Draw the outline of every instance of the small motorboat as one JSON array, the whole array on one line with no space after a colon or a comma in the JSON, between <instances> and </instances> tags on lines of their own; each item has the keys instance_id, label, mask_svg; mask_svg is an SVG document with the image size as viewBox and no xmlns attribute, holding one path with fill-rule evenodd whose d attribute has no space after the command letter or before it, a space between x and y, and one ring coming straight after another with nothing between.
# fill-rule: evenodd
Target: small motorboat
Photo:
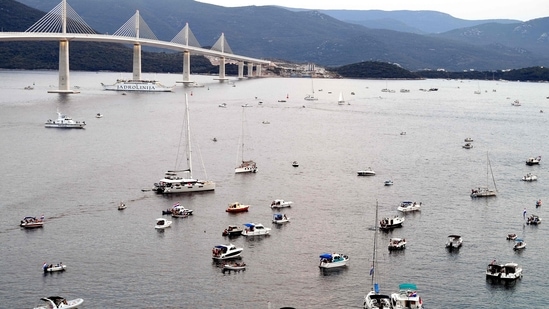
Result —
<instances>
[{"instance_id":1,"label":"small motorboat","mask_svg":"<svg viewBox=\"0 0 549 309\"><path fill-rule=\"evenodd\" d=\"M61 262L57 264L50 264L44 263L43 265L43 269L44 273L56 272L61 271L65 271L66 269L66 265Z\"/></svg>"},{"instance_id":2,"label":"small motorboat","mask_svg":"<svg viewBox=\"0 0 549 309\"><path fill-rule=\"evenodd\" d=\"M522 268L516 263L508 263L504 264L500 274L500 278L506 280L515 280L521 278L522 278Z\"/></svg>"},{"instance_id":3,"label":"small motorboat","mask_svg":"<svg viewBox=\"0 0 549 309\"><path fill-rule=\"evenodd\" d=\"M246 268L246 263L242 262L234 262L232 263L228 263L223 265L223 271L232 271L230 270L236 271L245 270Z\"/></svg>"},{"instance_id":4,"label":"small motorboat","mask_svg":"<svg viewBox=\"0 0 549 309\"><path fill-rule=\"evenodd\" d=\"M222 236L227 236L231 237L240 236L243 230L243 229L237 226L233 225L229 225L222 233Z\"/></svg>"},{"instance_id":5,"label":"small motorboat","mask_svg":"<svg viewBox=\"0 0 549 309\"><path fill-rule=\"evenodd\" d=\"M506 238L508 240L513 240L517 239L518 235L517 237L517 234L513 233L509 233Z\"/></svg>"},{"instance_id":6,"label":"small motorboat","mask_svg":"<svg viewBox=\"0 0 549 309\"><path fill-rule=\"evenodd\" d=\"M541 219L538 215L532 214L527 219L527 220L526 224L531 225L537 225L541 223Z\"/></svg>"},{"instance_id":7,"label":"small motorboat","mask_svg":"<svg viewBox=\"0 0 549 309\"><path fill-rule=\"evenodd\" d=\"M536 206L535 204L536 208L538 207L541 207L542 205L542 201L540 198L537 202L536 200Z\"/></svg>"},{"instance_id":8,"label":"small motorboat","mask_svg":"<svg viewBox=\"0 0 549 309\"><path fill-rule=\"evenodd\" d=\"M406 133L407 132L403 131L399 134L402 135L406 135Z\"/></svg>"},{"instance_id":9,"label":"small motorboat","mask_svg":"<svg viewBox=\"0 0 549 309\"><path fill-rule=\"evenodd\" d=\"M395 216L391 218L387 217L380 220L380 224L379 228L382 230L390 230L398 227L402 227L402 223L405 221L405 218L397 216Z\"/></svg>"},{"instance_id":10,"label":"small motorboat","mask_svg":"<svg viewBox=\"0 0 549 309\"><path fill-rule=\"evenodd\" d=\"M462 146L462 148L467 149L472 149L473 147L474 146L470 143L466 143L466 144Z\"/></svg>"},{"instance_id":11,"label":"small motorboat","mask_svg":"<svg viewBox=\"0 0 549 309\"><path fill-rule=\"evenodd\" d=\"M513 249L514 250L521 250L526 248L526 244L523 239L519 238L517 238L515 239L515 243Z\"/></svg>"},{"instance_id":12,"label":"small motorboat","mask_svg":"<svg viewBox=\"0 0 549 309\"><path fill-rule=\"evenodd\" d=\"M95 117L98 118L102 118L103 116L101 113L97 113Z\"/></svg>"},{"instance_id":13,"label":"small motorboat","mask_svg":"<svg viewBox=\"0 0 549 309\"><path fill-rule=\"evenodd\" d=\"M51 296L47 297L41 298L42 301L46 302L46 305L33 308L36 309L65 309L76 308L81 305L84 301L82 298L72 299L74 300L68 300L65 298L57 296Z\"/></svg>"},{"instance_id":14,"label":"small motorboat","mask_svg":"<svg viewBox=\"0 0 549 309\"><path fill-rule=\"evenodd\" d=\"M358 176L374 176L376 174L375 171L373 171L370 167L366 170L360 170L357 172Z\"/></svg>"},{"instance_id":15,"label":"small motorboat","mask_svg":"<svg viewBox=\"0 0 549 309\"><path fill-rule=\"evenodd\" d=\"M246 103L247 104L243 104L242 107L253 107L253 106Z\"/></svg>"},{"instance_id":16,"label":"small motorboat","mask_svg":"<svg viewBox=\"0 0 549 309\"><path fill-rule=\"evenodd\" d=\"M286 201L282 199L277 199L273 200L270 206L272 208L280 208L291 207L293 203L292 201Z\"/></svg>"},{"instance_id":17,"label":"small motorboat","mask_svg":"<svg viewBox=\"0 0 549 309\"><path fill-rule=\"evenodd\" d=\"M44 216L42 215L38 220L36 217L30 216L25 217L21 220L20 225L22 227L28 229L34 228L38 228L43 227L44 223Z\"/></svg>"},{"instance_id":18,"label":"small motorboat","mask_svg":"<svg viewBox=\"0 0 549 309\"><path fill-rule=\"evenodd\" d=\"M261 124L269 124L271 123L267 120L265 120L261 122L263 123Z\"/></svg>"},{"instance_id":19,"label":"small motorboat","mask_svg":"<svg viewBox=\"0 0 549 309\"><path fill-rule=\"evenodd\" d=\"M119 210L123 210L127 208L127 206L124 202L120 202L117 208Z\"/></svg>"},{"instance_id":20,"label":"small motorboat","mask_svg":"<svg viewBox=\"0 0 549 309\"><path fill-rule=\"evenodd\" d=\"M384 183L385 186L392 186L393 185L393 181L391 180L386 180Z\"/></svg>"},{"instance_id":21,"label":"small motorboat","mask_svg":"<svg viewBox=\"0 0 549 309\"><path fill-rule=\"evenodd\" d=\"M347 266L347 262L349 261L349 257L347 255L338 253L324 253L319 256L320 257L320 261L319 268L324 269L329 269L334 268L343 267Z\"/></svg>"},{"instance_id":22,"label":"small motorboat","mask_svg":"<svg viewBox=\"0 0 549 309\"><path fill-rule=\"evenodd\" d=\"M217 142L217 138L215 136L212 140L212 141Z\"/></svg>"},{"instance_id":23,"label":"small motorboat","mask_svg":"<svg viewBox=\"0 0 549 309\"><path fill-rule=\"evenodd\" d=\"M234 202L229 204L227 210L226 208L226 212L231 213L247 212L249 209L250 205L243 205L238 202Z\"/></svg>"},{"instance_id":24,"label":"small motorboat","mask_svg":"<svg viewBox=\"0 0 549 309\"><path fill-rule=\"evenodd\" d=\"M229 245L216 245L212 250L212 258L215 260L222 260L236 258L240 257L241 254L243 250L243 248L236 247L236 246L232 244L227 244Z\"/></svg>"},{"instance_id":25,"label":"small motorboat","mask_svg":"<svg viewBox=\"0 0 549 309\"><path fill-rule=\"evenodd\" d=\"M487 278L494 279L499 279L502 271L504 267L504 265L500 264L499 265L495 259L488 265L488 266L485 273Z\"/></svg>"},{"instance_id":26,"label":"small motorboat","mask_svg":"<svg viewBox=\"0 0 549 309\"><path fill-rule=\"evenodd\" d=\"M274 216L273 217L272 222L276 224L281 224L286 223L290 221L286 214L276 213L272 215Z\"/></svg>"},{"instance_id":27,"label":"small motorboat","mask_svg":"<svg viewBox=\"0 0 549 309\"><path fill-rule=\"evenodd\" d=\"M262 224L249 223L245 223L246 229L244 229L241 233L241 235L246 236L255 236L268 235L272 229L264 227Z\"/></svg>"},{"instance_id":28,"label":"small motorboat","mask_svg":"<svg viewBox=\"0 0 549 309\"><path fill-rule=\"evenodd\" d=\"M462 237L459 235L449 235L446 244L446 248L451 249L449 250L455 249L459 249L462 245Z\"/></svg>"},{"instance_id":29,"label":"small motorboat","mask_svg":"<svg viewBox=\"0 0 549 309\"><path fill-rule=\"evenodd\" d=\"M171 226L172 222L172 221L164 219L165 218L157 218L156 221L155 229L157 229L159 230L167 228Z\"/></svg>"},{"instance_id":30,"label":"small motorboat","mask_svg":"<svg viewBox=\"0 0 549 309\"><path fill-rule=\"evenodd\" d=\"M406 239L393 237L394 238L390 238L388 246L388 250L390 251L397 250L402 250L406 248Z\"/></svg>"},{"instance_id":31,"label":"small motorboat","mask_svg":"<svg viewBox=\"0 0 549 309\"><path fill-rule=\"evenodd\" d=\"M473 139L469 137L468 137L464 139L464 142L468 143L473 142Z\"/></svg>"},{"instance_id":32,"label":"small motorboat","mask_svg":"<svg viewBox=\"0 0 549 309\"><path fill-rule=\"evenodd\" d=\"M394 306L391 308L409 308L420 309L424 308L422 298L418 295L417 290L417 286L412 283L403 283L399 285L399 291L391 294L391 304Z\"/></svg>"},{"instance_id":33,"label":"small motorboat","mask_svg":"<svg viewBox=\"0 0 549 309\"><path fill-rule=\"evenodd\" d=\"M225 108L227 107L227 104L226 103L222 103L218 105L218 107Z\"/></svg>"},{"instance_id":34,"label":"small motorboat","mask_svg":"<svg viewBox=\"0 0 549 309\"><path fill-rule=\"evenodd\" d=\"M532 174L533 173L527 173L526 175L522 177L522 181L526 181L530 182L533 181L537 181L537 176Z\"/></svg>"},{"instance_id":35,"label":"small motorboat","mask_svg":"<svg viewBox=\"0 0 549 309\"><path fill-rule=\"evenodd\" d=\"M519 100L514 100L513 103L510 103L514 106L521 106L521 104Z\"/></svg>"},{"instance_id":36,"label":"small motorboat","mask_svg":"<svg viewBox=\"0 0 549 309\"><path fill-rule=\"evenodd\" d=\"M417 211L421 210L422 202L418 203L409 201L404 201L400 203L400 204L397 208L398 211L405 212L410 212Z\"/></svg>"},{"instance_id":37,"label":"small motorboat","mask_svg":"<svg viewBox=\"0 0 549 309\"><path fill-rule=\"evenodd\" d=\"M532 166L530 165L536 165L540 164L541 158L541 156L537 156L539 157L531 157L526 160L526 165Z\"/></svg>"},{"instance_id":38,"label":"small motorboat","mask_svg":"<svg viewBox=\"0 0 549 309\"><path fill-rule=\"evenodd\" d=\"M298 167L299 165L300 164L296 161L293 161L292 164L293 167Z\"/></svg>"}]
</instances>

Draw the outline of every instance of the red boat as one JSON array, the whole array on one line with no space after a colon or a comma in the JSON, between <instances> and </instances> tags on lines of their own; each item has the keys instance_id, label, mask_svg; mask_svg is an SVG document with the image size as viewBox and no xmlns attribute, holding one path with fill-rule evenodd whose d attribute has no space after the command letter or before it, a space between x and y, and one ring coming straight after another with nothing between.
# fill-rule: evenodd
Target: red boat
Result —
<instances>
[{"instance_id":1,"label":"red boat","mask_svg":"<svg viewBox=\"0 0 549 309\"><path fill-rule=\"evenodd\" d=\"M233 202L235 203L230 203L227 209L226 208L226 212L233 213L243 212L247 212L250 206L251 205L243 205L237 202Z\"/></svg>"}]
</instances>

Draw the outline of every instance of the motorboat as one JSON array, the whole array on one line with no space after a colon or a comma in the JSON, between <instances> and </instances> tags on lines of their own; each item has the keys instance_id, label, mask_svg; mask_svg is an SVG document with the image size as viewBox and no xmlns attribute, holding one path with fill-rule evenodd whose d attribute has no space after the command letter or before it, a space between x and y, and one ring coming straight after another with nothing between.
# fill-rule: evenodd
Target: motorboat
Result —
<instances>
[{"instance_id":1,"label":"motorboat","mask_svg":"<svg viewBox=\"0 0 549 309\"><path fill-rule=\"evenodd\" d=\"M296 161L293 161L292 164L293 167L298 167L299 165L300 164Z\"/></svg>"},{"instance_id":2,"label":"motorboat","mask_svg":"<svg viewBox=\"0 0 549 309\"><path fill-rule=\"evenodd\" d=\"M388 250L392 251L393 250L402 250L406 248L406 239L393 237L394 238L390 238L388 246Z\"/></svg>"},{"instance_id":3,"label":"motorboat","mask_svg":"<svg viewBox=\"0 0 549 309\"><path fill-rule=\"evenodd\" d=\"M270 121L266 120L262 121L262 124L270 124Z\"/></svg>"},{"instance_id":4,"label":"motorboat","mask_svg":"<svg viewBox=\"0 0 549 309\"><path fill-rule=\"evenodd\" d=\"M253 106L246 103L246 104L241 105L241 107L253 107Z\"/></svg>"},{"instance_id":5,"label":"motorboat","mask_svg":"<svg viewBox=\"0 0 549 309\"><path fill-rule=\"evenodd\" d=\"M368 169L364 170L360 170L357 172L358 176L374 176L376 174L375 171L374 171L369 167Z\"/></svg>"},{"instance_id":6,"label":"motorboat","mask_svg":"<svg viewBox=\"0 0 549 309\"><path fill-rule=\"evenodd\" d=\"M119 210L123 210L127 208L127 206L124 202L120 202L117 208Z\"/></svg>"},{"instance_id":7,"label":"motorboat","mask_svg":"<svg viewBox=\"0 0 549 309\"><path fill-rule=\"evenodd\" d=\"M249 209L250 205L243 205L238 202L234 202L229 204L227 210L226 208L226 212L232 213L247 212Z\"/></svg>"},{"instance_id":8,"label":"motorboat","mask_svg":"<svg viewBox=\"0 0 549 309\"><path fill-rule=\"evenodd\" d=\"M54 128L75 129L83 129L86 125L85 121L76 121L74 120L70 117L66 115L61 113L58 110L57 115L58 113L58 118L54 120L50 119L48 119L45 123L45 127L48 128Z\"/></svg>"},{"instance_id":9,"label":"motorboat","mask_svg":"<svg viewBox=\"0 0 549 309\"><path fill-rule=\"evenodd\" d=\"M422 203L421 202L419 203L408 201L404 201L400 203L400 204L397 208L398 211L405 212L410 212L417 211L421 210Z\"/></svg>"},{"instance_id":10,"label":"motorboat","mask_svg":"<svg viewBox=\"0 0 549 309\"><path fill-rule=\"evenodd\" d=\"M451 249L449 250L455 249L459 249L462 245L462 241L463 243L462 236L453 234L454 235L449 235L446 244L446 248Z\"/></svg>"},{"instance_id":11,"label":"motorboat","mask_svg":"<svg viewBox=\"0 0 549 309\"><path fill-rule=\"evenodd\" d=\"M34 228L38 228L43 227L44 223L44 216L41 216L38 220L36 217L30 216L26 216L28 217L25 217L21 220L20 225L21 227L29 229Z\"/></svg>"},{"instance_id":12,"label":"motorboat","mask_svg":"<svg viewBox=\"0 0 549 309\"><path fill-rule=\"evenodd\" d=\"M512 263L508 263L504 264L502 270L501 269L500 279L507 280L515 280L521 278L522 278L522 269L517 263L511 262Z\"/></svg>"},{"instance_id":13,"label":"motorboat","mask_svg":"<svg viewBox=\"0 0 549 309\"><path fill-rule=\"evenodd\" d=\"M400 131L400 135L406 135L406 131L402 131L401 133Z\"/></svg>"},{"instance_id":14,"label":"motorboat","mask_svg":"<svg viewBox=\"0 0 549 309\"><path fill-rule=\"evenodd\" d=\"M242 233L243 229L235 225L230 225L222 232L222 236L230 236L228 237L240 236Z\"/></svg>"},{"instance_id":15,"label":"motorboat","mask_svg":"<svg viewBox=\"0 0 549 309\"><path fill-rule=\"evenodd\" d=\"M338 253L324 253L319 256L320 257L320 261L319 268L324 269L329 269L333 268L344 267L346 266L348 261L349 261L349 257L347 255Z\"/></svg>"},{"instance_id":16,"label":"motorboat","mask_svg":"<svg viewBox=\"0 0 549 309\"><path fill-rule=\"evenodd\" d=\"M175 215L191 215L193 214L193 210L185 208L186 207L182 205L178 202L172 206L171 212L172 216Z\"/></svg>"},{"instance_id":17,"label":"motorboat","mask_svg":"<svg viewBox=\"0 0 549 309\"><path fill-rule=\"evenodd\" d=\"M388 309L392 308L390 296L381 294L378 294L374 291L370 291L365 297L365 299L363 308L366 309Z\"/></svg>"},{"instance_id":18,"label":"motorboat","mask_svg":"<svg viewBox=\"0 0 549 309\"><path fill-rule=\"evenodd\" d=\"M109 85L102 83L101 84L105 90L118 91L128 91L151 92L172 92L176 85L170 87L166 86L155 80L132 80L118 79L115 84Z\"/></svg>"},{"instance_id":19,"label":"motorboat","mask_svg":"<svg viewBox=\"0 0 549 309\"><path fill-rule=\"evenodd\" d=\"M223 265L223 271L232 271L230 270L236 271L245 270L246 268L246 263L242 262L233 262L231 263L227 263Z\"/></svg>"},{"instance_id":20,"label":"motorboat","mask_svg":"<svg viewBox=\"0 0 549 309\"><path fill-rule=\"evenodd\" d=\"M541 219L538 215L532 214L527 219L526 224L531 225L536 225L540 224L542 220Z\"/></svg>"},{"instance_id":21,"label":"motorboat","mask_svg":"<svg viewBox=\"0 0 549 309\"><path fill-rule=\"evenodd\" d=\"M515 100L510 104L513 106L521 106L521 104L519 100Z\"/></svg>"},{"instance_id":22,"label":"motorboat","mask_svg":"<svg viewBox=\"0 0 549 309\"><path fill-rule=\"evenodd\" d=\"M276 213L272 215L274 216L273 217L272 222L276 224L281 224L286 223L290 221L286 214Z\"/></svg>"},{"instance_id":23,"label":"motorboat","mask_svg":"<svg viewBox=\"0 0 549 309\"><path fill-rule=\"evenodd\" d=\"M533 166L531 165L536 165L540 164L541 158L541 156L537 156L539 157L531 157L527 159L525 163L527 164L525 165Z\"/></svg>"},{"instance_id":24,"label":"motorboat","mask_svg":"<svg viewBox=\"0 0 549 309\"><path fill-rule=\"evenodd\" d=\"M172 223L172 221L164 219L165 218L157 218L156 221L155 229L164 229L170 227Z\"/></svg>"},{"instance_id":25,"label":"motorboat","mask_svg":"<svg viewBox=\"0 0 549 309\"><path fill-rule=\"evenodd\" d=\"M97 113L95 117L98 118L102 118L103 116L101 113Z\"/></svg>"},{"instance_id":26,"label":"motorboat","mask_svg":"<svg viewBox=\"0 0 549 309\"><path fill-rule=\"evenodd\" d=\"M272 201L270 207L273 208L281 208L292 207L290 206L294 203L291 201L286 201L282 199L276 199Z\"/></svg>"},{"instance_id":27,"label":"motorboat","mask_svg":"<svg viewBox=\"0 0 549 309\"><path fill-rule=\"evenodd\" d=\"M423 309L423 302L422 298L418 294L416 285L412 283L403 283L399 285L399 291L390 295L391 299L392 308L395 309L407 308L408 309Z\"/></svg>"},{"instance_id":28,"label":"motorboat","mask_svg":"<svg viewBox=\"0 0 549 309\"><path fill-rule=\"evenodd\" d=\"M533 181L537 181L537 176L532 174L533 173L527 173L526 175L522 177L522 181L529 181L529 182Z\"/></svg>"},{"instance_id":29,"label":"motorboat","mask_svg":"<svg viewBox=\"0 0 549 309\"><path fill-rule=\"evenodd\" d=\"M393 216L395 217L387 217L380 220L380 224L379 228L382 230L389 230L394 228L401 227L403 222L405 221L405 218L397 216Z\"/></svg>"},{"instance_id":30,"label":"motorboat","mask_svg":"<svg viewBox=\"0 0 549 309\"><path fill-rule=\"evenodd\" d=\"M472 149L473 147L474 146L470 143L466 143L466 144L462 146L462 148L467 149Z\"/></svg>"},{"instance_id":31,"label":"motorboat","mask_svg":"<svg viewBox=\"0 0 549 309\"><path fill-rule=\"evenodd\" d=\"M212 250L212 258L215 260L224 260L229 259L236 258L240 257L243 250L243 248L236 247L236 246L231 243L232 244L224 245L216 245Z\"/></svg>"},{"instance_id":32,"label":"motorboat","mask_svg":"<svg viewBox=\"0 0 549 309\"><path fill-rule=\"evenodd\" d=\"M386 180L384 183L385 186L392 186L393 185L393 181L391 180Z\"/></svg>"},{"instance_id":33,"label":"motorboat","mask_svg":"<svg viewBox=\"0 0 549 309\"><path fill-rule=\"evenodd\" d=\"M226 103L222 103L218 105L218 107L225 108L227 107L227 104Z\"/></svg>"},{"instance_id":34,"label":"motorboat","mask_svg":"<svg viewBox=\"0 0 549 309\"><path fill-rule=\"evenodd\" d=\"M79 298L71 300L67 300L66 298L58 296L51 296L47 297L41 298L42 301L46 302L46 305L33 308L36 309L65 309L76 308L81 305L84 301L82 298Z\"/></svg>"},{"instance_id":35,"label":"motorboat","mask_svg":"<svg viewBox=\"0 0 549 309\"><path fill-rule=\"evenodd\" d=\"M61 262L60 263L54 264L50 264L44 263L42 268L43 268L44 273L56 272L61 271L65 271L66 269L66 265Z\"/></svg>"},{"instance_id":36,"label":"motorboat","mask_svg":"<svg viewBox=\"0 0 549 309\"><path fill-rule=\"evenodd\" d=\"M526 248L526 244L524 240L520 238L516 238L515 241L515 243L513 247L513 250L521 250Z\"/></svg>"},{"instance_id":37,"label":"motorboat","mask_svg":"<svg viewBox=\"0 0 549 309\"><path fill-rule=\"evenodd\" d=\"M504 266L503 264L498 264L496 260L494 259L488 265L485 273L487 278L495 279L499 279Z\"/></svg>"},{"instance_id":38,"label":"motorboat","mask_svg":"<svg viewBox=\"0 0 549 309\"><path fill-rule=\"evenodd\" d=\"M517 234L513 233L509 233L506 238L508 240L513 240L517 239L518 235L517 237Z\"/></svg>"},{"instance_id":39,"label":"motorboat","mask_svg":"<svg viewBox=\"0 0 549 309\"><path fill-rule=\"evenodd\" d=\"M473 139L469 137L468 137L464 139L464 142L468 143L473 142Z\"/></svg>"},{"instance_id":40,"label":"motorboat","mask_svg":"<svg viewBox=\"0 0 549 309\"><path fill-rule=\"evenodd\" d=\"M240 233L244 236L254 236L267 235L270 233L271 229L265 227L261 224L250 223L246 223L243 225L247 227Z\"/></svg>"}]
</instances>

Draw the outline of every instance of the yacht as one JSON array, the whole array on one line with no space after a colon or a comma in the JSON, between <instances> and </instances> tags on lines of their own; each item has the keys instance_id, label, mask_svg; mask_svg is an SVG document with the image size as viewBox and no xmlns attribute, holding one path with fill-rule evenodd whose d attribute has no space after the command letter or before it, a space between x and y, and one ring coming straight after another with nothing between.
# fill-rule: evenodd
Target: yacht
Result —
<instances>
[{"instance_id":1,"label":"yacht","mask_svg":"<svg viewBox=\"0 0 549 309\"><path fill-rule=\"evenodd\" d=\"M234 245L231 243L232 244L224 245L216 245L212 250L212 258L215 260L223 260L235 258L240 257L241 254L243 250L243 248L239 248Z\"/></svg>"},{"instance_id":2,"label":"yacht","mask_svg":"<svg viewBox=\"0 0 549 309\"><path fill-rule=\"evenodd\" d=\"M86 125L85 121L76 121L74 120L70 117L66 115L61 113L58 110L57 115L58 113L58 118L54 120L50 119L45 122L45 127L48 128L54 128L75 129L83 129Z\"/></svg>"},{"instance_id":3,"label":"yacht","mask_svg":"<svg viewBox=\"0 0 549 309\"><path fill-rule=\"evenodd\" d=\"M324 253L320 255L320 261L319 268L324 269L328 269L335 268L344 267L346 266L348 261L349 261L349 257L346 255L338 253Z\"/></svg>"}]
</instances>

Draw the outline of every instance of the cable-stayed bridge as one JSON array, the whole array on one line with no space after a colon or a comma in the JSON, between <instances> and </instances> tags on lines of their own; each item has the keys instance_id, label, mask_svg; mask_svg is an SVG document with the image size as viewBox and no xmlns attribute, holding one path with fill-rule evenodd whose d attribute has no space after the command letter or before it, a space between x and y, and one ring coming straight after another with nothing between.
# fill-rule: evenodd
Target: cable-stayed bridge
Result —
<instances>
[{"instance_id":1,"label":"cable-stayed bridge","mask_svg":"<svg viewBox=\"0 0 549 309\"><path fill-rule=\"evenodd\" d=\"M252 77L255 69L255 76L261 76L261 65L271 65L270 61L263 60L234 54L226 40L223 33L214 45L209 49L201 48L199 43L187 24L170 42L159 40L140 15L138 11L123 25L114 34L99 34L94 30L67 4L67 0L64 0L24 32L0 32L0 41L59 41L59 82L58 89L48 91L54 93L73 93L78 92L70 89L69 58L69 41L88 41L133 44L133 80L141 80L141 45L179 51L183 53L183 76L182 83L187 84L192 83L190 76L190 54L217 57L219 64L219 80L223 81L227 79L225 75L225 64L228 59L238 61L238 78L244 78L244 64L248 66L248 77Z\"/></svg>"}]
</instances>

